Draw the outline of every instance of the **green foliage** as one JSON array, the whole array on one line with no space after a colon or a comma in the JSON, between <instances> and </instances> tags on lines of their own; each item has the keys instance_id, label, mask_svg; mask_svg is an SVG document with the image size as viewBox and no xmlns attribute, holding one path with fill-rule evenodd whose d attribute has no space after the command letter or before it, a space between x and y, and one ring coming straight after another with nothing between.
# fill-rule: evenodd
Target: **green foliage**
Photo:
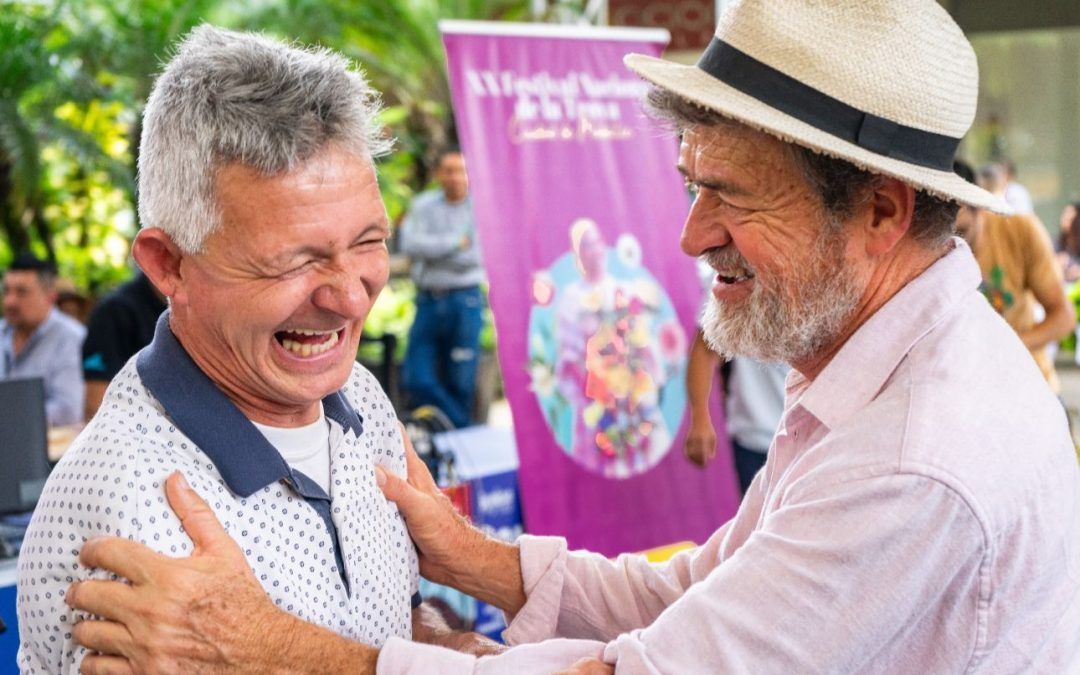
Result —
<instances>
[{"instance_id":1,"label":"green foliage","mask_svg":"<svg viewBox=\"0 0 1080 675\"><path fill-rule=\"evenodd\" d=\"M388 104L382 119L397 140L396 152L379 163L379 182L392 221L401 217L413 195L428 182L428 162L432 149L453 136L443 50L437 26L438 19L526 19L528 0L119 0L0 0L0 266L7 264L14 251L29 248L56 261L81 290L99 293L128 276L127 255L135 231L134 180L142 108L156 73L178 39L204 20L229 28L259 30L275 36L336 49L357 61Z\"/></svg>"}]
</instances>

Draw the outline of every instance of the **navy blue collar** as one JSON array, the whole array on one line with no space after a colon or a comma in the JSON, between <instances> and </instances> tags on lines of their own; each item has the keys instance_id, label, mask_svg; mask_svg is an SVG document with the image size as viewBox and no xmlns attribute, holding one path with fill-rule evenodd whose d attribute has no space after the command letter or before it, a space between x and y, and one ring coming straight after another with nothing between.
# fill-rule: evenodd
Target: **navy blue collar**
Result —
<instances>
[{"instance_id":1,"label":"navy blue collar","mask_svg":"<svg viewBox=\"0 0 1080 675\"><path fill-rule=\"evenodd\" d=\"M280 480L292 478L293 472L278 452L231 401L198 367L169 328L170 311L166 311L159 317L152 343L138 354L136 365L139 375L150 392L160 403L175 426L212 460L231 491L241 497L247 497L259 490ZM347 430L352 430L358 437L363 433L362 418L349 404L342 392L338 391L323 398L324 413Z\"/></svg>"}]
</instances>

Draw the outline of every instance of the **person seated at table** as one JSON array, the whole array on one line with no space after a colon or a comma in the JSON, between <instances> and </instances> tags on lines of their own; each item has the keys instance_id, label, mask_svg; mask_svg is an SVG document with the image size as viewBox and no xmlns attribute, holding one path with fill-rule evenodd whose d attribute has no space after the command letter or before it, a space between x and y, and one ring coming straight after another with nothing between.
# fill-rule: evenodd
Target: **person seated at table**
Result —
<instances>
[{"instance_id":1,"label":"person seated at table","mask_svg":"<svg viewBox=\"0 0 1080 675\"><path fill-rule=\"evenodd\" d=\"M133 245L133 256L156 288L170 300L149 346L120 369L95 415L50 476L25 537L19 565L19 666L24 673L77 672L87 652L72 641L73 626L88 616L64 605L65 588L74 580L107 579L107 573L79 565L78 549L91 536L110 534L128 538L169 556L202 554L165 503L164 479L180 468L234 535L264 594L281 609L353 640L379 646L392 637L444 640L419 605L417 555L398 510L384 499L375 483L375 463L406 469L401 432L392 407L373 376L354 361L364 320L388 276L388 224L372 161L388 145L377 122L377 95L344 58L325 51L304 51L260 37L202 26L189 34L155 85L145 110L139 165L139 213L143 227ZM252 631L267 628L240 622L219 630Z\"/></svg>"},{"instance_id":2,"label":"person seated at table","mask_svg":"<svg viewBox=\"0 0 1080 675\"><path fill-rule=\"evenodd\" d=\"M5 272L3 280L3 317L0 321L0 379L39 378L44 379L46 417L50 426L70 425L81 421L83 410L83 384L79 355L86 329L77 321L56 309L57 294L55 286L58 274L52 264L27 253L16 257Z\"/></svg>"}]
</instances>

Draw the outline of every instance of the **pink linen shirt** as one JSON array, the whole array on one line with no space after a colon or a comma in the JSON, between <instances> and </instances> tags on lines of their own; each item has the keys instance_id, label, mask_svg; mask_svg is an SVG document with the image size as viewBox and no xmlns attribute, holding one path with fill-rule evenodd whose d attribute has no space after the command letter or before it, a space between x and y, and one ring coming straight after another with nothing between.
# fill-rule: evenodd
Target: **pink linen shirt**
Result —
<instances>
[{"instance_id":1,"label":"pink linen shirt","mask_svg":"<svg viewBox=\"0 0 1080 675\"><path fill-rule=\"evenodd\" d=\"M560 538L523 537L519 543L527 601L504 634L510 644L534 643L481 659L392 639L379 659L379 673L550 673L586 656L600 656L620 673L779 672L878 673L1080 673L1080 475L1062 408L1019 339L976 290L981 274L966 244L954 239L952 250L900 291L853 335L816 380L789 375L785 414L766 461L736 515L701 546L658 566L630 554L613 561L594 554L568 551Z\"/></svg>"}]
</instances>

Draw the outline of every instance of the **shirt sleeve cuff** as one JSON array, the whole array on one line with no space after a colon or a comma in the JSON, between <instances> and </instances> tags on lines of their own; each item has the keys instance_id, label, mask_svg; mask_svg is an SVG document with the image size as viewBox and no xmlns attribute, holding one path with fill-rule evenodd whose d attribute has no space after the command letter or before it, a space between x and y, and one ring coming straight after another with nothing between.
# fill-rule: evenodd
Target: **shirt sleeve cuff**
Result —
<instances>
[{"instance_id":1,"label":"shirt sleeve cuff","mask_svg":"<svg viewBox=\"0 0 1080 675\"><path fill-rule=\"evenodd\" d=\"M526 602L515 616L506 615L508 627L502 634L504 641L509 645L537 642L555 637L566 570L567 546L565 539L557 537L539 537L523 535L517 541L520 551L520 563Z\"/></svg>"},{"instance_id":2,"label":"shirt sleeve cuff","mask_svg":"<svg viewBox=\"0 0 1080 675\"><path fill-rule=\"evenodd\" d=\"M376 666L376 675L408 675L413 674L436 675L459 675L463 673L473 673L477 657L440 647L409 641L395 636L388 640L380 651Z\"/></svg>"}]
</instances>

